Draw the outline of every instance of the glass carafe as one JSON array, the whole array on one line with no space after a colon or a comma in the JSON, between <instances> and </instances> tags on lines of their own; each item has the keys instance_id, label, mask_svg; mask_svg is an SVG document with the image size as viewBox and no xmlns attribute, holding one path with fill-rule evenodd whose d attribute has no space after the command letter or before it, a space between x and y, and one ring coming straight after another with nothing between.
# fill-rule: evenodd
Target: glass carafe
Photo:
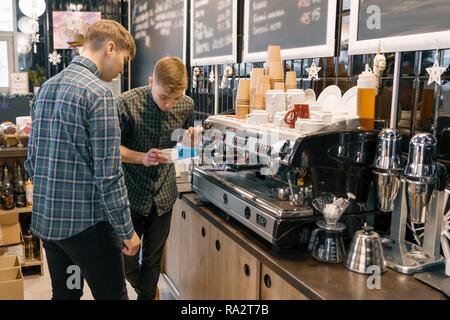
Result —
<instances>
[{"instance_id":1,"label":"glass carafe","mask_svg":"<svg viewBox=\"0 0 450 320\"><path fill-rule=\"evenodd\" d=\"M345 246L343 240L343 231L347 227L342 223L338 223L335 225L331 225L327 224L324 220L321 220L316 223L320 227L315 235L313 244L312 249L312 256L316 259L323 262L330 263L341 263L344 261L346 254Z\"/></svg>"}]
</instances>

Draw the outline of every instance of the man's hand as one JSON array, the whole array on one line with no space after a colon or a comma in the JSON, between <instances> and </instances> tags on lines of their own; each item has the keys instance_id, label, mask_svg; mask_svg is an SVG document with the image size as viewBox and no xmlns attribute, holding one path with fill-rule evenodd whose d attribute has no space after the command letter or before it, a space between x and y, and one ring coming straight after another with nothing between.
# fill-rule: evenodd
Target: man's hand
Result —
<instances>
[{"instance_id":1,"label":"man's hand","mask_svg":"<svg viewBox=\"0 0 450 320\"><path fill-rule=\"evenodd\" d=\"M168 158L164 155L162 154L161 150L157 149L151 149L151 150L144 154L142 158L142 164L147 167L152 166L156 166L160 164L163 164L168 163Z\"/></svg>"},{"instance_id":2,"label":"man's hand","mask_svg":"<svg viewBox=\"0 0 450 320\"><path fill-rule=\"evenodd\" d=\"M139 251L141 242L137 234L134 231L132 238L129 240L122 240L124 247L122 253L128 256L135 256Z\"/></svg>"},{"instance_id":3,"label":"man's hand","mask_svg":"<svg viewBox=\"0 0 450 320\"><path fill-rule=\"evenodd\" d=\"M201 127L190 127L185 131L185 135L184 135L182 144L185 146L194 147L198 145L198 144L201 140L203 128Z\"/></svg>"}]
</instances>

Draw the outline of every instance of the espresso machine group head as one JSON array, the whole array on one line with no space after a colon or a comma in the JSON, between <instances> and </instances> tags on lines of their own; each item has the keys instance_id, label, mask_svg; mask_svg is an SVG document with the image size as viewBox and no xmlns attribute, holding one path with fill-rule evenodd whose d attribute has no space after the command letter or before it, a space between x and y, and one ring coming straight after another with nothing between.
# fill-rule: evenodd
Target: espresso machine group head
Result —
<instances>
[{"instance_id":1,"label":"espresso machine group head","mask_svg":"<svg viewBox=\"0 0 450 320\"><path fill-rule=\"evenodd\" d=\"M400 175L398 169L393 163L397 161L386 161L391 164L382 173L387 177L377 179L379 204L381 208L389 210L393 207L390 237L384 241L385 258L388 266L399 272L406 274L412 274L425 271L442 265L443 259L440 253L440 238L445 202L445 178L446 172L445 167L436 162L437 139L432 135L427 133L416 134L411 140L409 146L408 161L403 171ZM394 130L381 132L378 142L378 149L381 150L387 146L388 151L384 153L378 153L375 163L381 163L382 155L387 154L392 158L396 159L398 155L397 146L393 147L388 141L398 141L398 132ZM417 224L424 225L424 236L421 244L412 244L405 239L407 226L413 226ZM414 228L410 228L414 233Z\"/></svg>"},{"instance_id":2,"label":"espresso machine group head","mask_svg":"<svg viewBox=\"0 0 450 320\"><path fill-rule=\"evenodd\" d=\"M299 138L289 156L289 167L300 168L306 168L310 173L315 198L324 193L331 193L338 197L346 197L348 193L355 195L355 199L347 210L347 213L360 213L374 211L375 205L373 186L373 174L371 168L375 154L376 141L378 132L374 131L342 130L316 133L316 134Z\"/></svg>"}]
</instances>

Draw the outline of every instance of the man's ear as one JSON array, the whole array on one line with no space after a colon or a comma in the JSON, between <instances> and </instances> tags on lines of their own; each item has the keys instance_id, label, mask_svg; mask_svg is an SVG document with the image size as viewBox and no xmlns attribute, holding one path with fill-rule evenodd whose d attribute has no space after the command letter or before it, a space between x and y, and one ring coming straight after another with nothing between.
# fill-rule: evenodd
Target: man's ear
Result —
<instances>
[{"instance_id":1,"label":"man's ear","mask_svg":"<svg viewBox=\"0 0 450 320\"><path fill-rule=\"evenodd\" d=\"M153 85L154 80L152 76L150 76L148 82L149 86L152 87Z\"/></svg>"},{"instance_id":2,"label":"man's ear","mask_svg":"<svg viewBox=\"0 0 450 320\"><path fill-rule=\"evenodd\" d=\"M116 46L114 42L112 41L108 41L106 45L106 54L107 56L111 56L113 51L116 49Z\"/></svg>"}]
</instances>

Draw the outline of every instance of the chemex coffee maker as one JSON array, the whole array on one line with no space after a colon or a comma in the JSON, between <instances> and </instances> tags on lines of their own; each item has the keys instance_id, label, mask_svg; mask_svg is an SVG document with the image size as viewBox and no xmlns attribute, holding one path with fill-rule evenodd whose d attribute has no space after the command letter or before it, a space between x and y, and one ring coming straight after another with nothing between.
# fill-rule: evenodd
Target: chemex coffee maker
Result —
<instances>
[{"instance_id":1,"label":"chemex coffee maker","mask_svg":"<svg viewBox=\"0 0 450 320\"><path fill-rule=\"evenodd\" d=\"M390 235L388 239L383 239L384 255L388 267L405 274L413 274L433 269L438 267L442 267L444 260L440 253L441 245L441 229L446 201L445 190L445 183L446 171L445 167L436 161L437 139L429 133L421 133L414 136L410 141L407 161L405 166L401 156L401 145L402 137L399 131L395 129L385 129L378 135L377 152L374 164L375 185L377 190L379 210L386 212L392 211ZM417 243L407 241L407 231L415 239ZM424 229L423 235L419 235L417 230Z\"/></svg>"}]
</instances>

